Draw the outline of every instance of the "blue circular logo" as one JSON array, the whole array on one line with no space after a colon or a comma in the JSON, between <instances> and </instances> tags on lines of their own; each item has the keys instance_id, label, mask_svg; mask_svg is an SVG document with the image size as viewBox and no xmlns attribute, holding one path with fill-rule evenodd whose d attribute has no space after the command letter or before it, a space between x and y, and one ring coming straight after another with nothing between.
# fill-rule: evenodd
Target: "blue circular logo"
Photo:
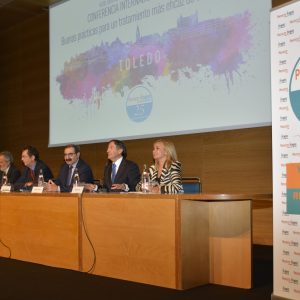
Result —
<instances>
[{"instance_id":1,"label":"blue circular logo","mask_svg":"<svg viewBox=\"0 0 300 300\"><path fill-rule=\"evenodd\" d=\"M146 120L149 116L151 114L153 103L153 99L152 95L148 89L143 86L136 86L129 92L126 105L127 113L130 119L135 122L142 122Z\"/></svg>"},{"instance_id":2,"label":"blue circular logo","mask_svg":"<svg viewBox=\"0 0 300 300\"><path fill-rule=\"evenodd\" d=\"M292 109L294 113L298 120L300 120L300 69L299 64L300 62L300 58L299 58L296 63L292 72L290 80L289 89L289 96L291 104Z\"/></svg>"}]
</instances>

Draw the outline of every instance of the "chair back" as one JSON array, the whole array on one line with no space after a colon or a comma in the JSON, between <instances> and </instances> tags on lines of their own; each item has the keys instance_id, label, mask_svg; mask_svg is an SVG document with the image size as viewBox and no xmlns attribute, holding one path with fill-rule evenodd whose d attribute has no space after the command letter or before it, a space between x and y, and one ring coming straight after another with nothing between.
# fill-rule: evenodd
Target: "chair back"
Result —
<instances>
[{"instance_id":1,"label":"chair back","mask_svg":"<svg viewBox=\"0 0 300 300\"><path fill-rule=\"evenodd\" d=\"M194 194L195 193L201 193L202 191L202 185L199 177L183 177L182 180L182 182L184 193Z\"/></svg>"}]
</instances>

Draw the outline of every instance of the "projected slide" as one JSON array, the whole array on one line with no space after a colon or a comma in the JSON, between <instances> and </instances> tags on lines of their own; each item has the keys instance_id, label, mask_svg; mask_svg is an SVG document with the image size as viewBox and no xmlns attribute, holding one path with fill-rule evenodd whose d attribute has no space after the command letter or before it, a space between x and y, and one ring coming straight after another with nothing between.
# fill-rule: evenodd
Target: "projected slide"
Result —
<instances>
[{"instance_id":1,"label":"projected slide","mask_svg":"<svg viewBox=\"0 0 300 300\"><path fill-rule=\"evenodd\" d=\"M224 1L170 0L108 0L83 2L78 0L71 0L50 8L50 145L59 145L72 142L85 143L108 140L114 138L127 139L256 126L270 124L270 75L268 15L271 3L267 1Z\"/></svg>"}]
</instances>

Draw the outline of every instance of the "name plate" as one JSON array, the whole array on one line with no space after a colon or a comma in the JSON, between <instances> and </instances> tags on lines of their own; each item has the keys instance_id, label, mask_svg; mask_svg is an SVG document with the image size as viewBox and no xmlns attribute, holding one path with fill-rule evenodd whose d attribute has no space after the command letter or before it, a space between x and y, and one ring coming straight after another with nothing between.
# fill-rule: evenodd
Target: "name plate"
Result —
<instances>
[{"instance_id":1,"label":"name plate","mask_svg":"<svg viewBox=\"0 0 300 300\"><path fill-rule=\"evenodd\" d=\"M43 193L43 191L44 187L42 186L34 186L32 189L31 193Z\"/></svg>"},{"instance_id":2,"label":"name plate","mask_svg":"<svg viewBox=\"0 0 300 300\"><path fill-rule=\"evenodd\" d=\"M77 193L79 194L83 193L84 187L85 186L73 186L71 193Z\"/></svg>"},{"instance_id":3,"label":"name plate","mask_svg":"<svg viewBox=\"0 0 300 300\"><path fill-rule=\"evenodd\" d=\"M9 185L3 185L1 188L1 192L10 192L11 190L11 186Z\"/></svg>"}]
</instances>

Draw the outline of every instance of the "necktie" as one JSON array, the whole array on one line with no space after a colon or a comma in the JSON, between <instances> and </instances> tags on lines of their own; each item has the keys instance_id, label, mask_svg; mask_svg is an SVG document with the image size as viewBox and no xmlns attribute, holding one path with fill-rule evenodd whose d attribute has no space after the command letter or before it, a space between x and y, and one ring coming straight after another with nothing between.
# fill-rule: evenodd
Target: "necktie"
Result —
<instances>
[{"instance_id":1,"label":"necktie","mask_svg":"<svg viewBox=\"0 0 300 300\"><path fill-rule=\"evenodd\" d=\"M67 179L67 186L70 186L71 184L72 174L72 170L73 166L71 164L69 167Z\"/></svg>"},{"instance_id":2,"label":"necktie","mask_svg":"<svg viewBox=\"0 0 300 300\"><path fill-rule=\"evenodd\" d=\"M111 178L113 184L114 182L114 181L116 174L116 165L114 162L112 165L112 171Z\"/></svg>"},{"instance_id":3,"label":"necktie","mask_svg":"<svg viewBox=\"0 0 300 300\"><path fill-rule=\"evenodd\" d=\"M32 181L33 182L34 182L35 176L34 172L31 168L30 170L30 177Z\"/></svg>"}]
</instances>

